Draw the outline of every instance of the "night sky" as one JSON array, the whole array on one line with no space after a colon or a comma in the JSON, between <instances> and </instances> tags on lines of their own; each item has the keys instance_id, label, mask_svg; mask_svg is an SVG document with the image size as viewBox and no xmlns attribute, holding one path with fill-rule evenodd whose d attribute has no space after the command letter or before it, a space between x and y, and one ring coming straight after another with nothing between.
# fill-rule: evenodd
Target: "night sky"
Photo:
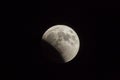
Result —
<instances>
[{"instance_id":1,"label":"night sky","mask_svg":"<svg viewBox=\"0 0 120 80\"><path fill-rule=\"evenodd\" d=\"M119 18L117 9L105 8L90 8L70 7L60 7L56 8L48 6L41 10L39 14L27 16L25 22L25 28L26 32L30 30L27 29L30 28L32 42L32 46L30 58L31 61L27 62L33 64L33 68L37 67L37 69L35 69L35 73L40 66L40 73L44 73L46 79L55 79L60 80L65 78L66 79L75 79L73 80L79 79L86 80L90 79L95 80L99 77L97 76L102 76L101 79L105 79L110 78L114 79L115 74L117 75L116 71L118 72L117 67L116 69L112 66L117 66L119 63L118 56L117 52L118 48L116 45L118 45L117 41L114 40L118 40L118 31L117 27L119 26L119 21L117 21ZM49 55L49 53L56 52L51 47L47 45L47 43L44 47L44 42L41 41L41 38L44 32L50 27L57 24L62 24L67 25L73 28L77 33L80 39L80 49L77 56L70 62L66 64L50 64L48 59L47 58L42 56L45 54ZM33 71L34 73L34 68ZM39 74L39 69L38 72ZM114 75L112 74L115 73ZM102 75L97 75L100 74ZM107 77L110 76L112 77Z\"/></svg>"},{"instance_id":2,"label":"night sky","mask_svg":"<svg viewBox=\"0 0 120 80\"><path fill-rule=\"evenodd\" d=\"M19 50L16 49L15 55L13 54L4 54L5 58L3 58L3 63L13 64L15 68L14 68L16 75L17 80L25 79L42 80L70 80L68 79L77 80L94 80L98 79L102 80L107 79L117 80L117 78L119 70L118 64L119 65L119 47L119 32L120 22L119 9L117 8L91 8L88 6L82 6L69 4L70 5L62 4L54 4L52 5L48 3L44 3L47 5L40 5L33 9L33 7L26 7L17 13L19 13L20 14L15 17L18 19L15 19L18 24L16 23L19 31L21 27L22 29L19 34L21 35L18 42L16 42L16 44L20 43ZM44 54L50 55L48 54L51 53L56 52L52 47L41 40L42 36L46 30L52 26L56 25L58 24L67 25L74 29L78 35L80 39L80 48L78 53L76 57L71 61L65 64L56 64L49 62L49 60L47 56L46 58ZM18 35L14 37L16 38Z\"/></svg>"},{"instance_id":3,"label":"night sky","mask_svg":"<svg viewBox=\"0 0 120 80\"><path fill-rule=\"evenodd\" d=\"M41 72L45 72L44 75L48 77L44 77L46 78L57 79L57 80L65 78L68 79L72 78L76 80L77 78L84 79L92 78L94 80L96 79L96 19L97 17L93 15L90 14L91 10L92 9L84 8L73 8L69 7L65 8L59 8L47 7L39 14L31 16L27 16L25 22L25 31L26 33L30 31L31 31L32 47L32 48L30 51L32 52L28 53L31 58L29 59L32 60L27 62L33 64L34 68L36 66L41 68L39 69L44 71ZM50 45L46 44L42 41L41 40L42 36L47 29L54 25L56 25L59 24L67 25L74 29L78 35L80 39L80 49L77 56L71 62L64 64L50 64L49 59L46 58L48 57L50 53L55 52L54 50ZM44 58L44 54L47 54L48 56ZM30 30L27 29L29 28ZM29 45L29 42L28 43ZM33 55L30 55L31 54ZM36 68L35 69L36 71Z\"/></svg>"},{"instance_id":4,"label":"night sky","mask_svg":"<svg viewBox=\"0 0 120 80\"><path fill-rule=\"evenodd\" d=\"M67 25L73 28L77 33L79 37L81 42L79 54L78 52L78 58L77 56L75 60L73 60L73 64L74 62L77 63L86 64L90 63L91 64L95 64L96 61L95 60L96 41L96 17L94 16L88 16L88 11L84 9L83 11L83 9L75 8L66 8L62 10L56 9L58 10L53 9L49 11L49 7L44 13L39 16L30 16L30 21L32 21L32 22L28 22L28 25L30 25L32 33L32 44L33 42L32 49L33 53L31 54L33 55L32 58L32 63L42 63L42 60L39 60L41 56L40 54L44 53L43 51L47 51L45 53L49 53L49 49L48 51L44 48L45 49L41 51L40 49L43 49L41 45L43 43L40 43L41 39L42 36L45 31L52 26L58 24L62 24ZM32 25L30 24L32 23Z\"/></svg>"},{"instance_id":5,"label":"night sky","mask_svg":"<svg viewBox=\"0 0 120 80\"><path fill-rule=\"evenodd\" d=\"M31 35L27 38L25 37L26 41L29 37L32 41L30 43L30 49L26 48L31 51L25 55L28 56L28 55L31 57L28 57L25 63L29 63L33 65L32 70L33 71L32 75L37 77L38 79L40 73L43 73L43 76L41 75L42 78L49 79L55 79L60 80L65 78L66 79L75 79L73 80L79 79L86 80L90 79L95 80L99 77L97 76L104 76L99 78L103 79L105 79L110 75L112 76L108 78L112 78L114 77L113 73L117 74L113 67L112 68L113 64L116 65L119 63L116 57L118 57L118 54L116 53L118 49L116 45L116 40L118 32L117 26L119 25L119 22L117 22L118 17L116 16L118 15L117 10L108 8L109 9L105 8L104 9L100 8L89 8L69 7L64 7L66 8L60 7L56 8L48 6L49 7L42 8L41 12L38 11L39 13L40 14L25 16L25 20L24 24L25 28L24 30L27 34L31 33ZM50 55L48 54L56 51L47 44L46 43L44 47L44 42L41 41L41 38L44 32L50 27L57 24L62 24L67 25L73 28L77 33L80 39L80 49L77 56L70 62L66 64L50 64L49 59L46 58L48 57L44 57L44 54ZM29 44L29 42L26 43ZM114 43L111 42L113 41ZM115 48L116 50L113 49ZM102 74L100 75L97 74Z\"/></svg>"}]
</instances>

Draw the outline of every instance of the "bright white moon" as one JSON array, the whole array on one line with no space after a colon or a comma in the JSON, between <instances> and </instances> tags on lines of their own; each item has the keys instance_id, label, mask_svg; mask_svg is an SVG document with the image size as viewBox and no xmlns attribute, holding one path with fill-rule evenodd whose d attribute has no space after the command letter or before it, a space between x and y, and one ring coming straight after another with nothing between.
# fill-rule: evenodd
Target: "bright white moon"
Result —
<instances>
[{"instance_id":1,"label":"bright white moon","mask_svg":"<svg viewBox=\"0 0 120 80\"><path fill-rule=\"evenodd\" d=\"M77 54L79 50L80 45L80 41L78 37L76 32L71 28L65 25L56 25L54 26L53 26L50 28L43 34L42 39L49 43L51 45L57 50L64 60L66 62L71 61Z\"/></svg>"}]
</instances>

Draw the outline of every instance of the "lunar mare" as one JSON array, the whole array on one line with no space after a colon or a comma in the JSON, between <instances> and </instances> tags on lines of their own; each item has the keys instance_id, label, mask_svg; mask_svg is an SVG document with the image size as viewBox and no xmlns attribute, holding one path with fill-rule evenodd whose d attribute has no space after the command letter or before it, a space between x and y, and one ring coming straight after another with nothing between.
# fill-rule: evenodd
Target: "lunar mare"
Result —
<instances>
[{"instance_id":1,"label":"lunar mare","mask_svg":"<svg viewBox=\"0 0 120 80\"><path fill-rule=\"evenodd\" d=\"M42 39L49 43L51 45L57 50L64 60L66 62L71 61L77 54L79 50L80 45L80 41L78 37L76 32L71 28L65 25L56 25L50 28L43 34Z\"/></svg>"}]
</instances>

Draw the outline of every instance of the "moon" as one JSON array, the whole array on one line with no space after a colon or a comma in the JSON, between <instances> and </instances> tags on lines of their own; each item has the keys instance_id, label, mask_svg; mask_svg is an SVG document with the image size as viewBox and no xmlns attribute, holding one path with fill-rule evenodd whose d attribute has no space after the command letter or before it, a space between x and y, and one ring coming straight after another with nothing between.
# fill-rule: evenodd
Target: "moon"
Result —
<instances>
[{"instance_id":1,"label":"moon","mask_svg":"<svg viewBox=\"0 0 120 80\"><path fill-rule=\"evenodd\" d=\"M55 25L51 27L43 34L42 39L48 43L56 49L62 57L65 63L71 61L73 59L74 59L78 52L80 47L80 41L78 36L76 32L70 27L66 25Z\"/></svg>"}]
</instances>

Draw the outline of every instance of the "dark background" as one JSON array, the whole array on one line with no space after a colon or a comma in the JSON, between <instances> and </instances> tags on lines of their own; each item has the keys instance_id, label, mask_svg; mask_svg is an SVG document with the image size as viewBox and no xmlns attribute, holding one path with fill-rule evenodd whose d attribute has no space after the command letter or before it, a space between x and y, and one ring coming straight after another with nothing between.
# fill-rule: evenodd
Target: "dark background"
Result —
<instances>
[{"instance_id":1,"label":"dark background","mask_svg":"<svg viewBox=\"0 0 120 80\"><path fill-rule=\"evenodd\" d=\"M118 74L119 76L119 66L118 68L119 62L119 51L118 53L119 47L119 18L119 9L111 8L78 8L80 7L75 8L71 7L64 8L60 8L46 7L39 15L35 16L30 16L26 17L25 24L26 24L25 29L27 33L28 27L29 27L31 31L32 37L31 35L32 43L32 50L31 48L32 54L32 58L30 58L31 62L27 61L32 64L33 64L34 68L37 66L37 68L41 67L40 69L40 73L44 72L45 77L43 78L48 79L75 79L81 79L85 80L90 79L94 80L99 79L119 79ZM48 47L48 52L44 47L43 49L40 42L43 34L48 28L57 24L64 24L69 26L73 28L77 33L80 39L80 49L78 54L77 57L70 62L66 64L48 64L50 63L45 61L47 60L40 54L49 53L50 49ZM36 71L39 73L39 69L33 69L33 72ZM37 74L36 72L35 76L38 78Z\"/></svg>"},{"instance_id":2,"label":"dark background","mask_svg":"<svg viewBox=\"0 0 120 80\"><path fill-rule=\"evenodd\" d=\"M34 70L32 67L34 73L32 76L34 75L38 78L36 75L40 74L39 73L43 73L43 76L41 75L42 78L45 74L45 77L43 78L48 79L58 79L56 80L63 79L74 79L76 80L77 78L80 79L85 79L85 80L90 78L94 80L96 79L96 18L98 18L94 15L90 15L91 9L85 8L74 8L70 7L60 8L48 7L43 10L41 10L40 14L30 16L26 16L25 19L25 29L26 34L30 32L29 31L31 32L32 46L31 52L27 54L33 54L32 55L32 58L29 59L32 60L27 62L33 64L32 66L34 66L35 69ZM73 28L77 33L80 39L80 49L78 54L76 58L70 62L65 64L49 64L49 61L44 60L47 59L41 55L50 53L51 49L50 51L51 48L43 47L41 42L41 38L44 32L50 27L57 24L62 24L67 25ZM29 44L27 36L25 36L26 42ZM38 71L37 70L40 69L40 72ZM25 59L26 62L28 59L27 57L27 60ZM39 65L40 68L38 68ZM31 44L30 47L31 49ZM36 71L38 72L37 74ZM29 49L28 47L27 49ZM37 65L37 69L36 68ZM28 30L29 29L31 30ZM35 72L34 71L35 70Z\"/></svg>"},{"instance_id":3,"label":"dark background","mask_svg":"<svg viewBox=\"0 0 120 80\"><path fill-rule=\"evenodd\" d=\"M79 37L80 37L81 44L81 48L79 52L78 56L81 56L77 58L72 62L78 63L89 64L87 63L94 64L95 64L96 60L95 62L95 56L96 40L96 17L94 16L88 16L88 12L78 8L64 8L63 10L59 10L58 8L58 10L50 9L50 12L48 9L50 8L48 8L43 15L39 16L29 16L32 18L28 20L33 21L31 22L29 27L31 27L32 35L32 43L33 41L32 49L33 53L32 54L32 63L41 63L45 61L39 60L41 56L40 54L45 53L49 53L49 50L47 50L40 45L43 44L39 42L41 42L41 38L44 32L50 27L57 24L64 24L69 26L73 28L77 32ZM45 49L41 51L40 49ZM29 26L29 21L28 24ZM81 13L82 12L84 13ZM45 51L47 52L44 52ZM92 54L89 54L90 53ZM82 56L84 57L81 57ZM88 57L89 56L91 57ZM83 61L80 61L81 60Z\"/></svg>"},{"instance_id":4,"label":"dark background","mask_svg":"<svg viewBox=\"0 0 120 80\"><path fill-rule=\"evenodd\" d=\"M17 32L19 32L20 36L16 35L14 37L15 46L13 46L17 48L13 48L15 53L10 53L12 54L7 53L3 54L2 61L2 63L7 64L15 65L14 67L10 66L7 68L4 67L6 71L2 71L7 75L8 75L10 74L15 76L16 76L17 80L26 79L50 79L59 80L70 79L74 80L78 79L87 80L94 80L98 79L102 80L106 79L119 80L119 57L120 59L119 52L119 31L120 23L119 8L91 8L88 6L79 4L79 3L75 5L69 4L68 5L64 4L54 4L52 5L48 3L44 3L47 5L42 5L42 3L35 7L34 9L31 3L31 7L27 6L22 8L23 9L19 8L15 9L15 13L13 15L17 13L18 13L15 17L14 19L12 15L8 15L12 17L10 18L5 18L10 21L11 21L12 24L15 23L14 25L16 26L14 30ZM75 59L74 58L71 62L64 64L49 64L49 60L48 62L44 56L43 58L43 54L50 53L48 52L52 50L49 48L43 48L43 43L41 42L41 38L44 32L50 27L57 24L64 24L69 26L73 28L77 33L80 39L80 49L78 54ZM17 40L17 36L18 38L19 36L18 41ZM12 21L10 20L15 19ZM12 74L12 71L15 75L13 73L13 75Z\"/></svg>"}]
</instances>

